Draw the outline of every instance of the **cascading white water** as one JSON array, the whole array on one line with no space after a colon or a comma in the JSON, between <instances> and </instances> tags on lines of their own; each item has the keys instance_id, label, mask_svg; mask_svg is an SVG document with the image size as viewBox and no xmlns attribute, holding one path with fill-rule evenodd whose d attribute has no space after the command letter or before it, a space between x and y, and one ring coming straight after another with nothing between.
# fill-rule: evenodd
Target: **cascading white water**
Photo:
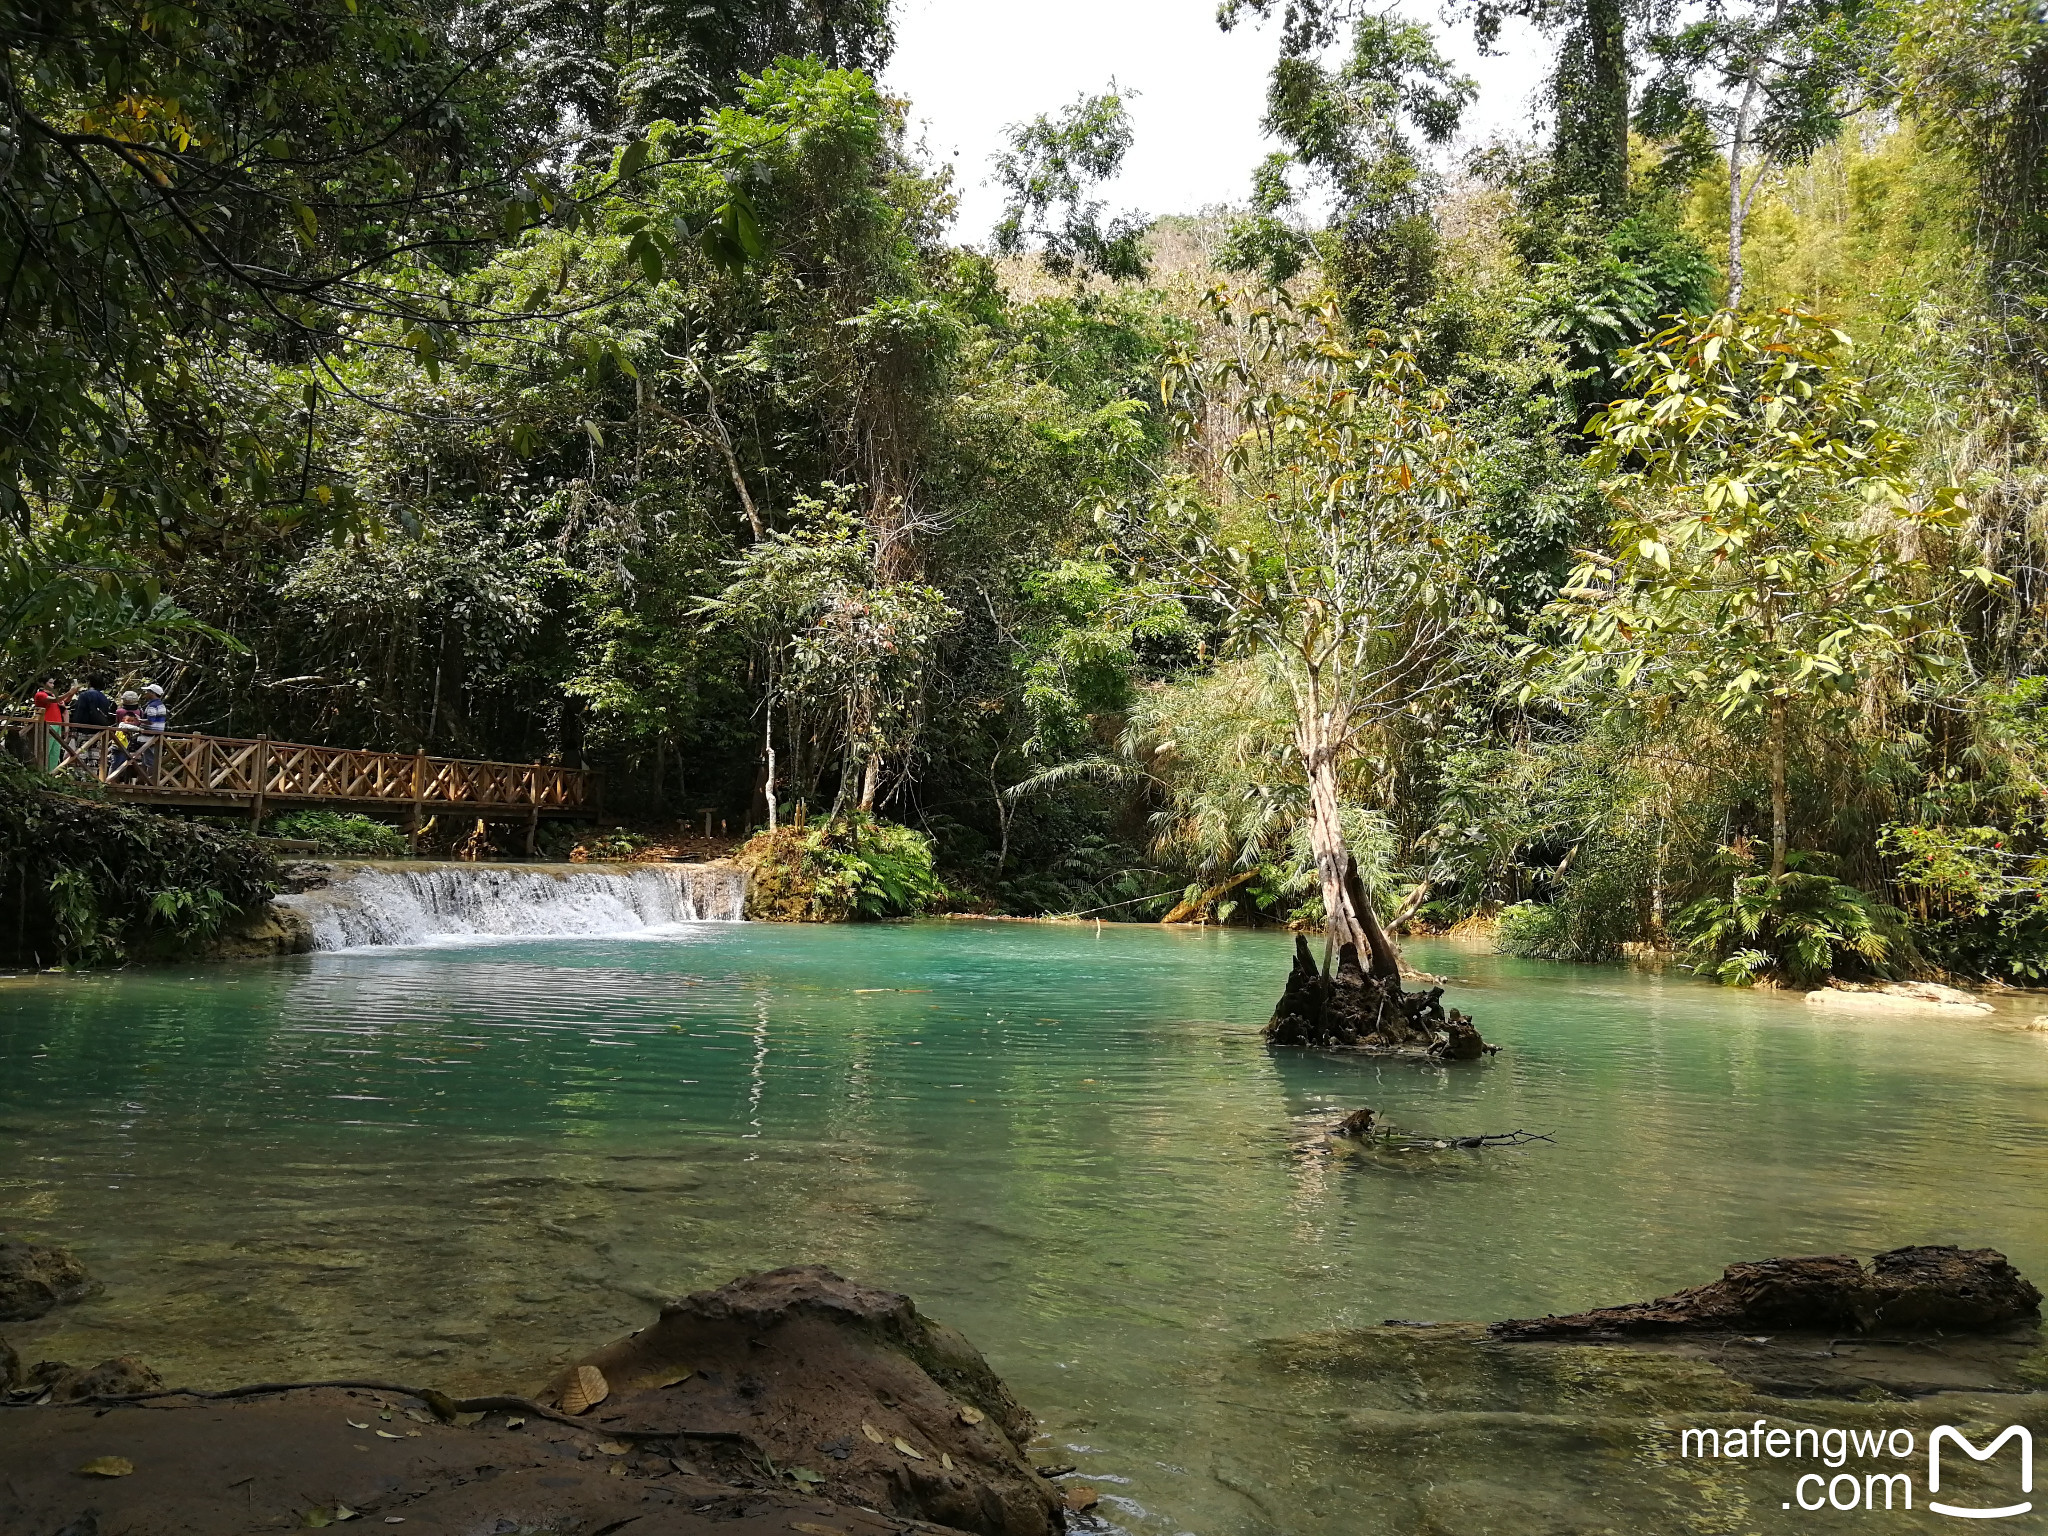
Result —
<instances>
[{"instance_id":1,"label":"cascading white water","mask_svg":"<svg viewBox=\"0 0 2048 1536\"><path fill-rule=\"evenodd\" d=\"M743 920L746 886L745 873L727 863L604 866L443 864L416 865L337 865L323 888L278 898L279 904L298 909L312 928L315 949L324 951L388 945L418 945L477 937L593 936L628 933L682 922Z\"/></svg>"}]
</instances>

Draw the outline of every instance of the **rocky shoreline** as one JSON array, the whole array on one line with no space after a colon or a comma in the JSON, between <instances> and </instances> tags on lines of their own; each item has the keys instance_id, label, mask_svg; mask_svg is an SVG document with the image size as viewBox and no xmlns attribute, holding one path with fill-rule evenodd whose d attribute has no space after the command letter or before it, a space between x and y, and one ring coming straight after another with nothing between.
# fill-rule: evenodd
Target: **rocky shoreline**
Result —
<instances>
[{"instance_id":1,"label":"rocky shoreline","mask_svg":"<svg viewBox=\"0 0 2048 1536\"><path fill-rule=\"evenodd\" d=\"M1094 1496L1043 1476L1025 1454L1036 1424L963 1336L922 1316L906 1296L857 1285L817 1266L755 1274L667 1305L651 1326L572 1363L535 1394L453 1399L429 1388L366 1382L258 1385L215 1394L163 1389L141 1363L123 1358L86 1371L0 1358L8 1389L0 1443L0 1530L42 1536L161 1532L205 1536L356 1521L433 1530L668 1533L793 1531L858 1536L941 1530L988 1536L1050 1536Z\"/></svg>"},{"instance_id":2,"label":"rocky shoreline","mask_svg":"<svg viewBox=\"0 0 2048 1536\"><path fill-rule=\"evenodd\" d=\"M143 1363L123 1356L87 1370L0 1355L0 1531L23 1536L209 1536L354 1523L501 1536L682 1535L1047 1536L1094 1523L1095 1492L1030 1459L1037 1423L963 1336L921 1314L909 1298L806 1265L756 1274L663 1305L655 1321L518 1390L456 1399L425 1385L364 1381L258 1384L215 1393L166 1389ZM1406 1321L1260 1344L1255 1352L1303 1391L1337 1392L1341 1410L1322 1421L1360 1482L1412 1511L1430 1536L1487 1529L1574 1532L1579 1460L1592 1455L1611 1475L1606 1497L1638 1527L1703 1476L1726 1498L1775 1505L1773 1463L1738 1459L1690 1471L1663 1445L1675 1424L1728 1428L1763 1422L1927 1433L1935 1423L2018 1422L2048 1429L2048 1352L2041 1341L2038 1291L1995 1250L1917 1246L1875 1256L1772 1259L1729 1266L1721 1279L1651 1301L1489 1325ZM92 1281L68 1254L0 1243L17 1318L89 1296ZM1560 1490L1514 1459L1536 1454ZM1656 1527L1689 1536L1708 1527L1681 1520Z\"/></svg>"}]
</instances>

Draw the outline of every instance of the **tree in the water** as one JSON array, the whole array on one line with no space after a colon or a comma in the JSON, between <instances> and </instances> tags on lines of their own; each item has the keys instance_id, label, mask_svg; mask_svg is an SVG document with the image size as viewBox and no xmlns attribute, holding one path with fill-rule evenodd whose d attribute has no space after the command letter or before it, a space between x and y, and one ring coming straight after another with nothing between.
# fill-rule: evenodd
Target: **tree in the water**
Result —
<instances>
[{"instance_id":1,"label":"tree in the water","mask_svg":"<svg viewBox=\"0 0 2048 1536\"><path fill-rule=\"evenodd\" d=\"M1297 306L1282 296L1217 291L1210 293L1213 343L1171 357L1162 380L1163 398L1189 436L1197 473L1170 484L1120 530L1136 568L1160 591L1213 620L1225 651L1263 656L1283 680L1291 701L1293 746L1308 793L1308 826L1331 944L1379 988L1399 996L1399 961L1356 874L1342 827L1345 783L1367 745L1459 682L1454 629L1468 609L1469 579L1485 553L1475 526L1465 514L1465 447L1446 414L1447 400L1423 375L1408 340L1377 332L1348 335L1333 298ZM1203 496L1203 483L1223 487L1221 496Z\"/></svg>"}]
</instances>

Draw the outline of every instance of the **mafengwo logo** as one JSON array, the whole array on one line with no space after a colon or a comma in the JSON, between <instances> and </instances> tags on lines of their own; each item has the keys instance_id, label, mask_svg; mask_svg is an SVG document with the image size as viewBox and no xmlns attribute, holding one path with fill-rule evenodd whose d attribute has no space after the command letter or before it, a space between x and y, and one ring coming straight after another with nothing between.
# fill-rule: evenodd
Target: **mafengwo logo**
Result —
<instances>
[{"instance_id":1,"label":"mafengwo logo","mask_svg":"<svg viewBox=\"0 0 2048 1536\"><path fill-rule=\"evenodd\" d=\"M1916 1491L1911 1473L1898 1467L1916 1454L1916 1435L1907 1428L1860 1430L1772 1427L1761 1418L1751 1428L1680 1430L1680 1456L1746 1460L1818 1460L1828 1472L1804 1472L1795 1479L1785 1510L1913 1510ZM2034 1509L2030 1498L1963 1504L1933 1497L1942 1493L1945 1450L1953 1486L1958 1455L1987 1465L2017 1441L2017 1455L2001 1458L2008 1471L1993 1478L2010 1488L2010 1462L2017 1460L2017 1493L2030 1496L2033 1490L2033 1443L2027 1427L2011 1424L1981 1448L1950 1424L1935 1427L1927 1439L1927 1510L1940 1515L1976 1520L1996 1520L2026 1515ZM1881 1471L1845 1470L1852 1459L1878 1463Z\"/></svg>"},{"instance_id":2,"label":"mafengwo logo","mask_svg":"<svg viewBox=\"0 0 2048 1536\"><path fill-rule=\"evenodd\" d=\"M1942 1446L1947 1441L1978 1462L1987 1461L2010 1441L2017 1439L2020 1447L2020 1492L2031 1495L2033 1479L2032 1441L2030 1432L2024 1426L2010 1425L1985 1450L1980 1450L1952 1426L1943 1425L1936 1428L1929 1437L1929 1462L1928 1489L1930 1494L1940 1492ZM2022 1515L2032 1511L2031 1501L2023 1501L1996 1508L1954 1506L1931 1500L1928 1508L1938 1513L1968 1518L1991 1519Z\"/></svg>"}]
</instances>

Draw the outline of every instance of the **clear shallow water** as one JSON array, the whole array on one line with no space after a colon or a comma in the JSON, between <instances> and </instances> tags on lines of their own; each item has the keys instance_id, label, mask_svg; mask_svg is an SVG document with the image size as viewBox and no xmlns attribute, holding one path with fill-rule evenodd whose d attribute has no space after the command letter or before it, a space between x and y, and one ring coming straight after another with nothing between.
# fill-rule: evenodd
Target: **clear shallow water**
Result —
<instances>
[{"instance_id":1,"label":"clear shallow water","mask_svg":"<svg viewBox=\"0 0 2048 1536\"><path fill-rule=\"evenodd\" d=\"M1451 946L1412 946L1506 1052L1456 1069L1268 1055L1256 1039L1287 960L1283 935L1108 926L932 924L855 928L702 925L626 940L539 941L318 956L276 965L0 982L0 1232L72 1245L107 1284L105 1297L6 1332L31 1360L139 1352L169 1378L192 1385L356 1372L457 1387L535 1380L554 1361L648 1320L652 1299L784 1262L817 1261L908 1293L975 1339L1133 1531L1228 1533L1421 1529L1345 1509L1329 1391L1277 1376L1258 1341L1399 1319L1503 1318L1633 1299L1709 1278L1731 1259L1948 1241L1999 1246L2038 1281L2048 1274L2048 1038L2013 1027L2033 1006L1982 1022L1817 1016L1796 1002L1635 971L1548 966ZM1369 1103L1401 1127L1441 1133L1541 1129L1556 1145L1375 1160L1334 1151L1319 1132L1331 1112Z\"/></svg>"}]
</instances>

